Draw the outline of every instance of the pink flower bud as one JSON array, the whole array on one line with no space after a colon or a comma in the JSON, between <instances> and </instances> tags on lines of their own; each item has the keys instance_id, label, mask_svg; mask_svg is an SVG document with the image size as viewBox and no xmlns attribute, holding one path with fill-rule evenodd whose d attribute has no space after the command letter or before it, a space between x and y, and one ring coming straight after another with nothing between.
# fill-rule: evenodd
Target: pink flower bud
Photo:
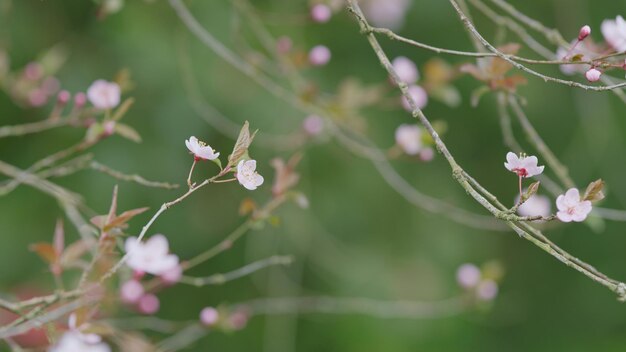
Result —
<instances>
[{"instance_id":1,"label":"pink flower bud","mask_svg":"<svg viewBox=\"0 0 626 352\"><path fill-rule=\"evenodd\" d=\"M317 4L312 7L311 10L310 14L313 21L320 23L324 23L329 21L331 17L332 13L331 9L326 5L324 4Z\"/></svg>"},{"instance_id":2,"label":"pink flower bud","mask_svg":"<svg viewBox=\"0 0 626 352\"><path fill-rule=\"evenodd\" d=\"M144 288L141 283L135 280L129 280L123 284L120 288L120 297L123 303L132 304L137 303L140 298L144 295Z\"/></svg>"},{"instance_id":3,"label":"pink flower bud","mask_svg":"<svg viewBox=\"0 0 626 352\"><path fill-rule=\"evenodd\" d=\"M158 311L160 307L160 303L158 298L153 294L146 294L141 296L137 303L137 307L139 311L143 314L151 315Z\"/></svg>"},{"instance_id":4,"label":"pink flower bud","mask_svg":"<svg viewBox=\"0 0 626 352\"><path fill-rule=\"evenodd\" d=\"M74 97L74 103L76 108L81 108L86 104L87 100L86 94L82 92L78 92Z\"/></svg>"},{"instance_id":5,"label":"pink flower bud","mask_svg":"<svg viewBox=\"0 0 626 352\"><path fill-rule=\"evenodd\" d=\"M218 312L215 308L211 307L205 307L200 313L200 319L201 323L207 326L211 326L215 325L218 321L219 317L219 313Z\"/></svg>"},{"instance_id":6,"label":"pink flower bud","mask_svg":"<svg viewBox=\"0 0 626 352\"><path fill-rule=\"evenodd\" d=\"M236 330L240 330L244 328L247 324L249 317L247 313L247 312L241 310L233 313L229 316L229 321L232 328Z\"/></svg>"},{"instance_id":7,"label":"pink flower bud","mask_svg":"<svg viewBox=\"0 0 626 352\"><path fill-rule=\"evenodd\" d=\"M282 54L286 54L291 51L291 50L293 46L292 39L287 36L282 36L277 40L276 45L276 49L278 53Z\"/></svg>"},{"instance_id":8,"label":"pink flower bud","mask_svg":"<svg viewBox=\"0 0 626 352\"><path fill-rule=\"evenodd\" d=\"M171 285L175 284L180 281L180 279L182 276L183 270L181 266L177 265L164 272L160 275L161 280L165 283Z\"/></svg>"},{"instance_id":9,"label":"pink flower bud","mask_svg":"<svg viewBox=\"0 0 626 352\"><path fill-rule=\"evenodd\" d=\"M585 72L585 76L588 81L591 82L595 82L599 80L601 76L602 72L595 68L592 68Z\"/></svg>"},{"instance_id":10,"label":"pink flower bud","mask_svg":"<svg viewBox=\"0 0 626 352\"><path fill-rule=\"evenodd\" d=\"M417 85L410 85L408 88L408 92L419 109L423 109L427 105L428 101L428 95L426 91L421 87ZM406 98L402 95L402 105L406 111L411 112L412 110L411 106Z\"/></svg>"},{"instance_id":11,"label":"pink flower bud","mask_svg":"<svg viewBox=\"0 0 626 352\"><path fill-rule=\"evenodd\" d=\"M581 41L583 40L590 35L591 31L591 30L590 26L586 25L580 29L578 37L578 40Z\"/></svg>"},{"instance_id":12,"label":"pink flower bud","mask_svg":"<svg viewBox=\"0 0 626 352\"><path fill-rule=\"evenodd\" d=\"M475 287L480 281L481 273L479 268L473 264L462 264L457 270L456 276L458 284L462 287L466 289Z\"/></svg>"},{"instance_id":13,"label":"pink flower bud","mask_svg":"<svg viewBox=\"0 0 626 352\"><path fill-rule=\"evenodd\" d=\"M62 90L57 96L57 100L58 104L63 105L63 106L67 104L71 98L71 93L66 90Z\"/></svg>"},{"instance_id":14,"label":"pink flower bud","mask_svg":"<svg viewBox=\"0 0 626 352\"><path fill-rule=\"evenodd\" d=\"M302 127L304 131L310 136L316 136L323 132L324 122L322 118L316 115L311 115L304 119Z\"/></svg>"},{"instance_id":15,"label":"pink flower bud","mask_svg":"<svg viewBox=\"0 0 626 352\"><path fill-rule=\"evenodd\" d=\"M331 53L329 48L323 45L319 45L314 47L313 47L309 53L309 59L310 63L314 66L321 66L325 65L330 61L331 57Z\"/></svg>"}]
</instances>

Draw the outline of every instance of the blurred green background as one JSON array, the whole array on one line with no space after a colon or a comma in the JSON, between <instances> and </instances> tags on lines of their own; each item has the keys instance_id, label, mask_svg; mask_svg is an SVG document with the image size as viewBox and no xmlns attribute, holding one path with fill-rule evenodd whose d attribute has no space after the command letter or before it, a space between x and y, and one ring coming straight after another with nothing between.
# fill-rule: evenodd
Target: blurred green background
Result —
<instances>
[{"instance_id":1,"label":"blurred green background","mask_svg":"<svg viewBox=\"0 0 626 352\"><path fill-rule=\"evenodd\" d=\"M490 305L454 316L431 319L379 319L357 315L321 315L254 317L246 329L232 334L212 333L188 349L192 351L423 351L479 350L484 351L624 351L626 344L626 309L608 290L560 263L514 234L472 229L410 205L385 183L370 162L355 156L333 141L308 144L299 171L303 177L298 187L310 198L309 210L290 205L279 209L280 225L251 232L231 250L194 270L195 276L227 271L272 254L293 254L297 261L287 268L272 268L222 286L197 289L180 285L161 293L160 317L173 320L194 320L203 306L234 303L259 297L309 295L357 296L388 300L438 300L462 294L455 281L455 271L461 263L498 260L506 270L497 299ZM226 155L234 141L209 125L192 109L182 81L180 55L188 55L203 97L237 124L246 120L262 134L287 133L298 130L305 115L272 96L205 47L183 27L167 1L127 1L122 11L99 20L96 16L98 5L89 1L1 0L0 46L10 54L12 68L20 68L49 47L62 43L70 56L57 75L66 90L83 92L94 79L111 78L123 67L130 70L135 87L128 95L137 99L124 121L139 130L144 140L138 145L115 136L94 148L98 162L151 179L184 184L191 161L183 142L190 135L198 136ZM626 108L614 95L572 89L530 78L518 92L528 100L527 113L537 129L567 166L580 187L599 177L608 183L608 196L602 206L621 209L626 208L625 157ZM261 13L283 14L284 24L272 18L268 28L277 36L289 34L297 48L306 49L323 42L334 54L328 66L303 71L306 77L331 94L346 77L356 77L366 83L383 83L387 78L352 18L342 10L328 24L313 24L301 19L309 5L301 0L252 0ZM476 109L469 105L470 93L480 83L467 76L454 82L464 100L456 109L431 100L424 113L449 124L445 139L460 165L503 200L512 202L517 190L515 178L502 167L507 148L503 145L493 94L484 98ZM292 155L253 145L252 153L268 183L252 194L234 183L208 187L160 217L150 231L168 236L173 252L187 259L216 243L244 220L237 213L240 201L247 196L263 203L270 195L271 157ZM40 258L26 249L29 243L51 239L56 219L64 215L52 198L23 185L0 200L0 290L5 293L25 284L51 290L53 283ZM616 279L626 278L626 228L623 223L607 221L599 233L580 223L548 229L548 236L567 250ZM582 23L592 25L594 38L600 42L600 21L624 13L626 0L562 0L532 1L510 0L518 8L573 39ZM120 184L120 210L148 206L153 210L182 192L145 188L139 185L120 182L91 170L55 181L83 195L88 205L102 214L107 211L113 186ZM472 50L471 43L447 0L414 0L400 34L445 48ZM392 165L419 190L474 212L487 214L454 182L447 163L438 155L431 164L397 160ZM42 157L77 142L85 133L83 129L61 129L26 137L0 139L0 159L24 169ZM203 26L230 47L240 51L242 38L234 28L240 20L229 1L190 1L186 2ZM392 146L395 127L411 120L400 107L365 110L369 136L384 148ZM50 109L21 109L4 94L0 95L0 124L18 124L44 118ZM422 66L434 54L380 38L390 57L406 55ZM489 40L494 38L494 25L474 11L477 26ZM132 220L130 232L136 234L151 215L151 211ZM197 175L211 175L215 167L206 163L197 168ZM455 57L443 57L452 64L470 61ZM558 68L541 68L543 72L559 76ZM68 238L79 237L68 224Z\"/></svg>"}]
</instances>

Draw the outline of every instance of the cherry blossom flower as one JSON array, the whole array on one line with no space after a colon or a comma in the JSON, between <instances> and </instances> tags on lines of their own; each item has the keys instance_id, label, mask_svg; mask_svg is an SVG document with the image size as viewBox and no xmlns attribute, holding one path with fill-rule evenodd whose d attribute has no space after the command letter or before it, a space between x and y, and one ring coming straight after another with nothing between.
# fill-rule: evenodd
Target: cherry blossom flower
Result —
<instances>
[{"instance_id":1,"label":"cherry blossom flower","mask_svg":"<svg viewBox=\"0 0 626 352\"><path fill-rule=\"evenodd\" d=\"M589 46L584 42L580 42L575 40L570 43L570 49L559 47L556 53L556 60L570 60L572 57L577 56L582 60L587 60L588 58L593 57L595 53L589 49ZM559 66L561 71L562 72L567 75L573 75L577 73L583 73L587 71L586 65L578 64L564 64Z\"/></svg>"},{"instance_id":2,"label":"cherry blossom flower","mask_svg":"<svg viewBox=\"0 0 626 352\"><path fill-rule=\"evenodd\" d=\"M137 303L137 307L140 312L144 314L150 315L155 313L159 310L160 306L160 302L156 295L152 294L145 294L139 299Z\"/></svg>"},{"instance_id":3,"label":"cherry blossom flower","mask_svg":"<svg viewBox=\"0 0 626 352\"><path fill-rule=\"evenodd\" d=\"M557 197L556 204L558 209L557 216L558 219L563 222L580 222L584 221L593 208L590 200L581 200L579 191L575 188L570 188L564 195L560 195Z\"/></svg>"},{"instance_id":4,"label":"cherry blossom flower","mask_svg":"<svg viewBox=\"0 0 626 352\"><path fill-rule=\"evenodd\" d=\"M87 100L86 94L82 92L78 92L74 97L74 103L76 108L81 108L86 104Z\"/></svg>"},{"instance_id":5,"label":"cherry blossom flower","mask_svg":"<svg viewBox=\"0 0 626 352\"><path fill-rule=\"evenodd\" d=\"M417 125L402 124L396 129L395 133L395 137L396 143L406 154L411 155L415 155L419 153L422 148L422 132L421 128Z\"/></svg>"},{"instance_id":6,"label":"cherry blossom flower","mask_svg":"<svg viewBox=\"0 0 626 352\"><path fill-rule=\"evenodd\" d=\"M408 87L408 92L410 96L411 96L417 107L417 108L422 109L427 105L428 101L428 97L427 93L423 88L418 85L413 84ZM403 108L407 111L412 112L412 109L407 99L402 95L402 104Z\"/></svg>"},{"instance_id":7,"label":"cherry blossom flower","mask_svg":"<svg viewBox=\"0 0 626 352\"><path fill-rule=\"evenodd\" d=\"M482 280L476 288L476 295L480 300L487 301L494 300L498 293L498 286L496 282L492 280Z\"/></svg>"},{"instance_id":8,"label":"cherry blossom flower","mask_svg":"<svg viewBox=\"0 0 626 352\"><path fill-rule=\"evenodd\" d=\"M125 282L120 288L120 297L123 302L129 304L134 304L143 296L145 291L143 285L138 281L133 279Z\"/></svg>"},{"instance_id":9,"label":"cherry blossom flower","mask_svg":"<svg viewBox=\"0 0 626 352\"><path fill-rule=\"evenodd\" d=\"M113 82L109 82L104 80L97 80L91 84L87 91L87 97L93 106L99 109L110 109L115 107L120 104L121 94L121 90L118 84Z\"/></svg>"},{"instance_id":10,"label":"cherry blossom flower","mask_svg":"<svg viewBox=\"0 0 626 352\"><path fill-rule=\"evenodd\" d=\"M194 155L195 160L213 160L219 157L220 153L217 152L204 142L200 141L195 137L191 136L185 143L190 152Z\"/></svg>"},{"instance_id":11,"label":"cherry blossom flower","mask_svg":"<svg viewBox=\"0 0 626 352\"><path fill-rule=\"evenodd\" d=\"M219 314L217 310L215 308L211 307L206 307L200 311L200 319L201 323L207 326L212 326L216 324L218 322L219 318Z\"/></svg>"},{"instance_id":12,"label":"cherry blossom flower","mask_svg":"<svg viewBox=\"0 0 626 352\"><path fill-rule=\"evenodd\" d=\"M413 61L403 56L399 56L392 61L392 65L394 70L400 79L402 81L408 84L415 84L419 78L419 73L417 67Z\"/></svg>"},{"instance_id":13,"label":"cherry blossom flower","mask_svg":"<svg viewBox=\"0 0 626 352\"><path fill-rule=\"evenodd\" d=\"M404 23L405 19L405 15L411 3L409 0L366 0L363 4L363 11L370 22L376 26L382 27L386 27L393 30L399 29Z\"/></svg>"},{"instance_id":14,"label":"cherry blossom flower","mask_svg":"<svg viewBox=\"0 0 626 352\"><path fill-rule=\"evenodd\" d=\"M468 263L460 266L457 270L456 275L457 283L462 287L466 289L474 288L479 284L481 277L481 271L477 266L473 264Z\"/></svg>"},{"instance_id":15,"label":"cherry blossom flower","mask_svg":"<svg viewBox=\"0 0 626 352\"><path fill-rule=\"evenodd\" d=\"M179 265L177 265L164 272L160 275L161 280L165 283L171 285L176 283L180 281L181 278L183 273L183 268Z\"/></svg>"},{"instance_id":16,"label":"cherry blossom flower","mask_svg":"<svg viewBox=\"0 0 626 352\"><path fill-rule=\"evenodd\" d=\"M263 184L264 180L263 176L259 175L256 171L256 160L241 160L237 166L237 171L236 176L239 183L249 190L255 190L259 186Z\"/></svg>"},{"instance_id":17,"label":"cherry blossom flower","mask_svg":"<svg viewBox=\"0 0 626 352\"><path fill-rule=\"evenodd\" d=\"M57 102L58 104L63 106L67 104L71 98L71 94L70 92L66 90L63 90L59 92L57 96Z\"/></svg>"},{"instance_id":18,"label":"cherry blossom flower","mask_svg":"<svg viewBox=\"0 0 626 352\"><path fill-rule=\"evenodd\" d=\"M617 16L615 20L604 20L601 25L601 31L607 43L617 51L626 51L626 22L622 16Z\"/></svg>"},{"instance_id":19,"label":"cherry blossom flower","mask_svg":"<svg viewBox=\"0 0 626 352\"><path fill-rule=\"evenodd\" d=\"M544 166L538 166L538 161L537 157L533 156L518 156L512 152L508 152L506 156L507 163L505 161L504 166L510 171L516 173L519 177L524 178L532 177L540 174L544 171Z\"/></svg>"},{"instance_id":20,"label":"cherry blossom flower","mask_svg":"<svg viewBox=\"0 0 626 352\"><path fill-rule=\"evenodd\" d=\"M161 275L179 264L179 260L177 256L169 253L169 245L165 235L158 234L151 237L145 242L139 242L136 237L130 237L126 240L125 249L128 255L127 265L136 271L143 272L155 275Z\"/></svg>"},{"instance_id":21,"label":"cherry blossom flower","mask_svg":"<svg viewBox=\"0 0 626 352\"><path fill-rule=\"evenodd\" d=\"M71 314L68 323L70 329L66 332L65 332L55 345L48 349L48 352L110 352L111 348L107 344L103 342L100 335L84 333L80 330L86 326L76 327L76 314Z\"/></svg>"},{"instance_id":22,"label":"cherry blossom flower","mask_svg":"<svg viewBox=\"0 0 626 352\"><path fill-rule=\"evenodd\" d=\"M331 57L331 52L329 48L323 45L317 45L310 50L309 55L309 61L312 65L317 66L321 66L325 65L330 61Z\"/></svg>"},{"instance_id":23,"label":"cherry blossom flower","mask_svg":"<svg viewBox=\"0 0 626 352\"><path fill-rule=\"evenodd\" d=\"M434 159L435 153L434 149L430 147L425 147L427 148L422 148L420 152L419 153L419 157L421 161L427 162L431 161Z\"/></svg>"},{"instance_id":24,"label":"cherry blossom flower","mask_svg":"<svg viewBox=\"0 0 626 352\"><path fill-rule=\"evenodd\" d=\"M518 214L521 216L531 217L536 216L549 217L551 214L551 203L550 199L546 196L542 195L533 195L524 202L518 209ZM519 202L519 196L516 200L516 203Z\"/></svg>"},{"instance_id":25,"label":"cherry blossom flower","mask_svg":"<svg viewBox=\"0 0 626 352\"><path fill-rule=\"evenodd\" d=\"M595 82L599 80L602 74L603 73L599 70L595 68L592 68L585 72L585 76L588 81L591 82Z\"/></svg>"},{"instance_id":26,"label":"cherry blossom flower","mask_svg":"<svg viewBox=\"0 0 626 352\"><path fill-rule=\"evenodd\" d=\"M324 23L329 21L332 15L332 11L331 10L327 5L323 4L316 4L311 8L310 13L312 20L319 23Z\"/></svg>"}]
</instances>

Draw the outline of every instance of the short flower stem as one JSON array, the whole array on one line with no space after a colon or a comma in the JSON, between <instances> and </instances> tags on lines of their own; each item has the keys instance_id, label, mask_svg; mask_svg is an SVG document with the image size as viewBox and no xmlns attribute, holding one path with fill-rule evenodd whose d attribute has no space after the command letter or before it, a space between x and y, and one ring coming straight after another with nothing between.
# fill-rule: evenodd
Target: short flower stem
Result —
<instances>
[{"instance_id":1,"label":"short flower stem","mask_svg":"<svg viewBox=\"0 0 626 352\"><path fill-rule=\"evenodd\" d=\"M197 160L194 156L194 160L189 172L188 179L187 178L187 183L190 189L193 188L193 185L191 180L194 169L197 162Z\"/></svg>"},{"instance_id":2,"label":"short flower stem","mask_svg":"<svg viewBox=\"0 0 626 352\"><path fill-rule=\"evenodd\" d=\"M523 197L522 186L522 181L523 177L521 176L519 176L519 181L518 185L519 185L520 203L521 202Z\"/></svg>"},{"instance_id":3,"label":"short flower stem","mask_svg":"<svg viewBox=\"0 0 626 352\"><path fill-rule=\"evenodd\" d=\"M224 183L229 182L236 181L236 178L231 178L230 179L220 180L216 180L212 182L214 183Z\"/></svg>"}]
</instances>

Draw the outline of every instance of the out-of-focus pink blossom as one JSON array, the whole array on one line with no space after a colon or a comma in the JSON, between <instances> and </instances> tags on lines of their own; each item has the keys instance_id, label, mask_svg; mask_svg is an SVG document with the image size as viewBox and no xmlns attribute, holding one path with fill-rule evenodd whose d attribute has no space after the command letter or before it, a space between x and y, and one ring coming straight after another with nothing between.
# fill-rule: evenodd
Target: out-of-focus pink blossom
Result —
<instances>
[{"instance_id":1,"label":"out-of-focus pink blossom","mask_svg":"<svg viewBox=\"0 0 626 352\"><path fill-rule=\"evenodd\" d=\"M290 37L286 36L283 36L279 37L276 43L276 49L278 53L282 54L286 54L290 52L293 46L293 43Z\"/></svg>"},{"instance_id":2,"label":"out-of-focus pink blossom","mask_svg":"<svg viewBox=\"0 0 626 352\"><path fill-rule=\"evenodd\" d=\"M35 62L31 62L26 65L23 72L26 79L34 81L38 80L43 77L44 72L43 69L40 64Z\"/></svg>"},{"instance_id":3,"label":"out-of-focus pink blossom","mask_svg":"<svg viewBox=\"0 0 626 352\"><path fill-rule=\"evenodd\" d=\"M218 322L219 318L219 314L217 310L215 308L211 307L206 307L200 311L200 319L201 323L207 326L212 326L216 324Z\"/></svg>"},{"instance_id":4,"label":"out-of-focus pink blossom","mask_svg":"<svg viewBox=\"0 0 626 352\"><path fill-rule=\"evenodd\" d=\"M309 58L309 62L314 66L321 66L326 65L330 61L331 57L331 52L329 48L323 45L317 45L311 49L308 56Z\"/></svg>"},{"instance_id":5,"label":"out-of-focus pink blossom","mask_svg":"<svg viewBox=\"0 0 626 352\"><path fill-rule=\"evenodd\" d=\"M236 311L230 315L228 319L229 319L230 325L236 330L240 330L244 328L247 324L249 317L249 316L246 311L240 310L241 311Z\"/></svg>"},{"instance_id":6,"label":"out-of-focus pink blossom","mask_svg":"<svg viewBox=\"0 0 626 352\"><path fill-rule=\"evenodd\" d=\"M415 155L419 153L422 147L422 132L421 128L417 125L402 124L396 129L395 134L395 139L396 143L403 151L405 153L409 155Z\"/></svg>"},{"instance_id":7,"label":"out-of-focus pink blossom","mask_svg":"<svg viewBox=\"0 0 626 352\"><path fill-rule=\"evenodd\" d=\"M139 281L135 280L129 280L124 283L120 288L120 297L123 303L132 304L137 303L139 299L143 296L145 291L143 285Z\"/></svg>"},{"instance_id":8,"label":"out-of-focus pink blossom","mask_svg":"<svg viewBox=\"0 0 626 352\"><path fill-rule=\"evenodd\" d=\"M601 31L607 43L617 51L621 52L626 50L626 22L622 16L617 16L615 20L604 20L601 25Z\"/></svg>"},{"instance_id":9,"label":"out-of-focus pink blossom","mask_svg":"<svg viewBox=\"0 0 626 352\"><path fill-rule=\"evenodd\" d=\"M138 310L143 314L149 315L154 314L159 310L160 306L160 302L157 296L153 294L145 294L138 300L137 305Z\"/></svg>"},{"instance_id":10,"label":"out-of-focus pink blossom","mask_svg":"<svg viewBox=\"0 0 626 352\"><path fill-rule=\"evenodd\" d=\"M57 100L58 104L65 106L70 100L71 98L71 94L70 92L66 90L63 90L59 92L57 96Z\"/></svg>"},{"instance_id":11,"label":"out-of-focus pink blossom","mask_svg":"<svg viewBox=\"0 0 626 352\"><path fill-rule=\"evenodd\" d=\"M134 270L149 273L155 275L160 275L178 265L179 261L178 256L169 253L169 245L166 237L160 234L150 237L146 242L139 242L136 237L130 237L126 240L125 247L128 256L127 265Z\"/></svg>"},{"instance_id":12,"label":"out-of-focus pink blossom","mask_svg":"<svg viewBox=\"0 0 626 352\"><path fill-rule=\"evenodd\" d=\"M329 21L332 15L332 11L331 10L327 5L323 4L317 4L312 7L311 8L310 14L313 21L320 23L324 23Z\"/></svg>"},{"instance_id":13,"label":"out-of-focus pink blossom","mask_svg":"<svg viewBox=\"0 0 626 352\"><path fill-rule=\"evenodd\" d=\"M78 92L74 97L74 104L76 108L81 108L85 105L87 101L87 97L85 93L81 92Z\"/></svg>"},{"instance_id":14,"label":"out-of-focus pink blossom","mask_svg":"<svg viewBox=\"0 0 626 352\"><path fill-rule=\"evenodd\" d=\"M48 96L46 92L41 89L35 89L31 91L30 91L28 95L28 101L30 105L34 107L38 107L42 106L46 104L48 100Z\"/></svg>"},{"instance_id":15,"label":"out-of-focus pink blossom","mask_svg":"<svg viewBox=\"0 0 626 352\"><path fill-rule=\"evenodd\" d=\"M479 268L475 265L470 263L467 263L460 266L457 270L456 275L457 282L462 288L468 289L476 287L480 281L481 277L481 272Z\"/></svg>"},{"instance_id":16,"label":"out-of-focus pink blossom","mask_svg":"<svg viewBox=\"0 0 626 352\"><path fill-rule=\"evenodd\" d=\"M411 3L409 0L365 0L362 7L367 19L376 26L381 27L385 27L393 30L397 30L404 24L407 11Z\"/></svg>"},{"instance_id":17,"label":"out-of-focus pink blossom","mask_svg":"<svg viewBox=\"0 0 626 352\"><path fill-rule=\"evenodd\" d=\"M316 115L308 115L303 122L302 126L305 133L311 136L316 136L322 133L324 128L324 120L320 116Z\"/></svg>"},{"instance_id":18,"label":"out-of-focus pink blossom","mask_svg":"<svg viewBox=\"0 0 626 352\"><path fill-rule=\"evenodd\" d=\"M403 56L396 57L392 62L392 65L394 70L400 79L402 81L407 84L414 84L418 81L419 77L419 73L417 67L413 61Z\"/></svg>"},{"instance_id":19,"label":"out-of-focus pink blossom","mask_svg":"<svg viewBox=\"0 0 626 352\"><path fill-rule=\"evenodd\" d=\"M121 95L121 90L118 84L113 82L108 82L104 80L97 80L87 89L87 96L89 100L96 108L101 109L110 109L116 107L120 103Z\"/></svg>"},{"instance_id":20,"label":"out-of-focus pink blossom","mask_svg":"<svg viewBox=\"0 0 626 352\"><path fill-rule=\"evenodd\" d=\"M426 91L421 87L417 85L410 85L408 88L408 92L410 96L411 96L417 107L417 108L422 109L427 105L428 101L428 96ZM402 105L404 109L410 112L413 111L407 99L402 95Z\"/></svg>"},{"instance_id":21,"label":"out-of-focus pink blossom","mask_svg":"<svg viewBox=\"0 0 626 352\"><path fill-rule=\"evenodd\" d=\"M434 159L435 153L434 149L430 147L425 147L427 148L422 148L422 149L419 153L420 160L427 162L431 161Z\"/></svg>"},{"instance_id":22,"label":"out-of-focus pink blossom","mask_svg":"<svg viewBox=\"0 0 626 352\"><path fill-rule=\"evenodd\" d=\"M53 95L54 94L60 89L60 83L58 79L54 77L47 77L41 84L41 89L46 93L49 95Z\"/></svg>"},{"instance_id":23,"label":"out-of-focus pink blossom","mask_svg":"<svg viewBox=\"0 0 626 352\"><path fill-rule=\"evenodd\" d=\"M542 195L533 195L522 204L518 209L518 213L520 216L524 216L528 217L537 216L547 217L550 216L551 210L551 203L550 199L546 196ZM516 201L519 201L519 196Z\"/></svg>"}]
</instances>

